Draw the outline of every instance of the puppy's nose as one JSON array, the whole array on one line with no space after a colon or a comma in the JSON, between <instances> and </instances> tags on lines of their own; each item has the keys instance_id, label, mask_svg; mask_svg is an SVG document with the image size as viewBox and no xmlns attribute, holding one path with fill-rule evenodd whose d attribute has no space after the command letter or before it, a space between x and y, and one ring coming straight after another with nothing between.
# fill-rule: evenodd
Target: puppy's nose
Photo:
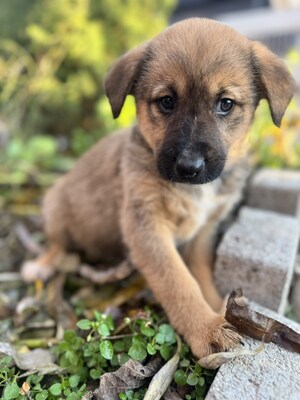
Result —
<instances>
[{"instance_id":1,"label":"puppy's nose","mask_svg":"<svg viewBox=\"0 0 300 400\"><path fill-rule=\"evenodd\" d=\"M177 172L183 177L192 178L196 176L200 171L204 169L205 163L204 158L202 157L193 158L191 157L182 157L177 160Z\"/></svg>"}]
</instances>

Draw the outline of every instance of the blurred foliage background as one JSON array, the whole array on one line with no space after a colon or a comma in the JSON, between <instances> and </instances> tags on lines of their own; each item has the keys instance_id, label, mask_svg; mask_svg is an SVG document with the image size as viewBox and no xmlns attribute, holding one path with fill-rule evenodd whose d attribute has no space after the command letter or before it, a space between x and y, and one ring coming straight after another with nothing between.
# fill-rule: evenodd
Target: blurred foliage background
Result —
<instances>
[{"instance_id":1,"label":"blurred foliage background","mask_svg":"<svg viewBox=\"0 0 300 400\"><path fill-rule=\"evenodd\" d=\"M292 100L285 114L280 129L273 124L271 117L267 101L262 101L256 112L255 118L249 136L250 145L254 153L258 165L276 168L300 168L300 100L299 91L293 100ZM288 53L285 58L291 72L300 65L300 52L292 48Z\"/></svg>"},{"instance_id":2,"label":"blurred foliage background","mask_svg":"<svg viewBox=\"0 0 300 400\"><path fill-rule=\"evenodd\" d=\"M165 27L175 6L175 0L89 0L1 0L0 27L0 145L4 150L1 155L0 185L21 185L31 182L46 186L52 183L56 172L68 170L73 164L75 159L105 134L118 127L131 124L135 118L134 100L129 96L120 117L113 121L109 104L103 92L103 78L110 65L123 53L155 35ZM299 106L294 102L290 107L281 129L276 128L271 121L267 104L263 103L257 112L257 116L250 136L250 140L259 164L277 167L300 167ZM300 55L294 50L286 57L291 68L300 62Z\"/></svg>"},{"instance_id":3,"label":"blurred foliage background","mask_svg":"<svg viewBox=\"0 0 300 400\"><path fill-rule=\"evenodd\" d=\"M103 93L103 77L112 63L123 53L155 35L167 25L169 16L175 5L175 0L144 0L142 3L136 0L2 0L0 18L0 143L5 149L4 161L7 169L1 172L2 181L11 180L16 183L27 179L29 173L33 174L39 169L68 169L72 164L72 156L78 156L88 148L103 135L117 127L128 125L134 121L135 111L133 99L129 98L119 119L113 120L109 104Z\"/></svg>"}]
</instances>

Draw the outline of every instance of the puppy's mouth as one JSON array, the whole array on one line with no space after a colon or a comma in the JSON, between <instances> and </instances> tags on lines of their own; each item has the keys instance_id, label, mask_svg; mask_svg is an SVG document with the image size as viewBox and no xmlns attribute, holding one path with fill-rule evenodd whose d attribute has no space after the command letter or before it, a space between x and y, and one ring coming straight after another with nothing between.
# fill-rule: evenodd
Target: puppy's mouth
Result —
<instances>
[{"instance_id":1,"label":"puppy's mouth","mask_svg":"<svg viewBox=\"0 0 300 400\"><path fill-rule=\"evenodd\" d=\"M226 158L224 154L215 154L208 157L201 154L185 154L183 151L183 154L176 155L171 152L163 152L159 154L157 161L157 165L159 172L163 178L171 182L194 184L203 184L211 182L218 178L224 169Z\"/></svg>"}]
</instances>

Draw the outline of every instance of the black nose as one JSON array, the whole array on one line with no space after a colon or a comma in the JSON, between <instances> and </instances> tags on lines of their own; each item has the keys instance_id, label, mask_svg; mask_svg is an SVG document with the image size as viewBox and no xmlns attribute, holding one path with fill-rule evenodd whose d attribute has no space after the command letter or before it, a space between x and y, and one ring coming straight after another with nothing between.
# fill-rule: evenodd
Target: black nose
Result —
<instances>
[{"instance_id":1,"label":"black nose","mask_svg":"<svg viewBox=\"0 0 300 400\"><path fill-rule=\"evenodd\" d=\"M204 158L202 157L192 158L194 157L178 157L176 169L177 167L177 171L182 177L191 178L192 178L198 175L200 171L204 169L205 163Z\"/></svg>"}]
</instances>

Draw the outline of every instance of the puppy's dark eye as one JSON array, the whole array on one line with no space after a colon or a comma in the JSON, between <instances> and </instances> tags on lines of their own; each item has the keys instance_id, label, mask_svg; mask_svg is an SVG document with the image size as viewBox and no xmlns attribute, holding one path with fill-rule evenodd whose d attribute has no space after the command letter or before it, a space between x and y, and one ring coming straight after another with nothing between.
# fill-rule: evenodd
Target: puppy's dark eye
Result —
<instances>
[{"instance_id":1,"label":"puppy's dark eye","mask_svg":"<svg viewBox=\"0 0 300 400\"><path fill-rule=\"evenodd\" d=\"M161 110L165 113L169 113L173 111L175 107L175 100L170 96L165 96L161 98L160 98L158 102L159 102L159 106Z\"/></svg>"},{"instance_id":2,"label":"puppy's dark eye","mask_svg":"<svg viewBox=\"0 0 300 400\"><path fill-rule=\"evenodd\" d=\"M225 115L229 113L232 109L234 105L234 101L228 98L222 98L224 99L220 99L217 103L216 110L217 113L221 115Z\"/></svg>"}]
</instances>

